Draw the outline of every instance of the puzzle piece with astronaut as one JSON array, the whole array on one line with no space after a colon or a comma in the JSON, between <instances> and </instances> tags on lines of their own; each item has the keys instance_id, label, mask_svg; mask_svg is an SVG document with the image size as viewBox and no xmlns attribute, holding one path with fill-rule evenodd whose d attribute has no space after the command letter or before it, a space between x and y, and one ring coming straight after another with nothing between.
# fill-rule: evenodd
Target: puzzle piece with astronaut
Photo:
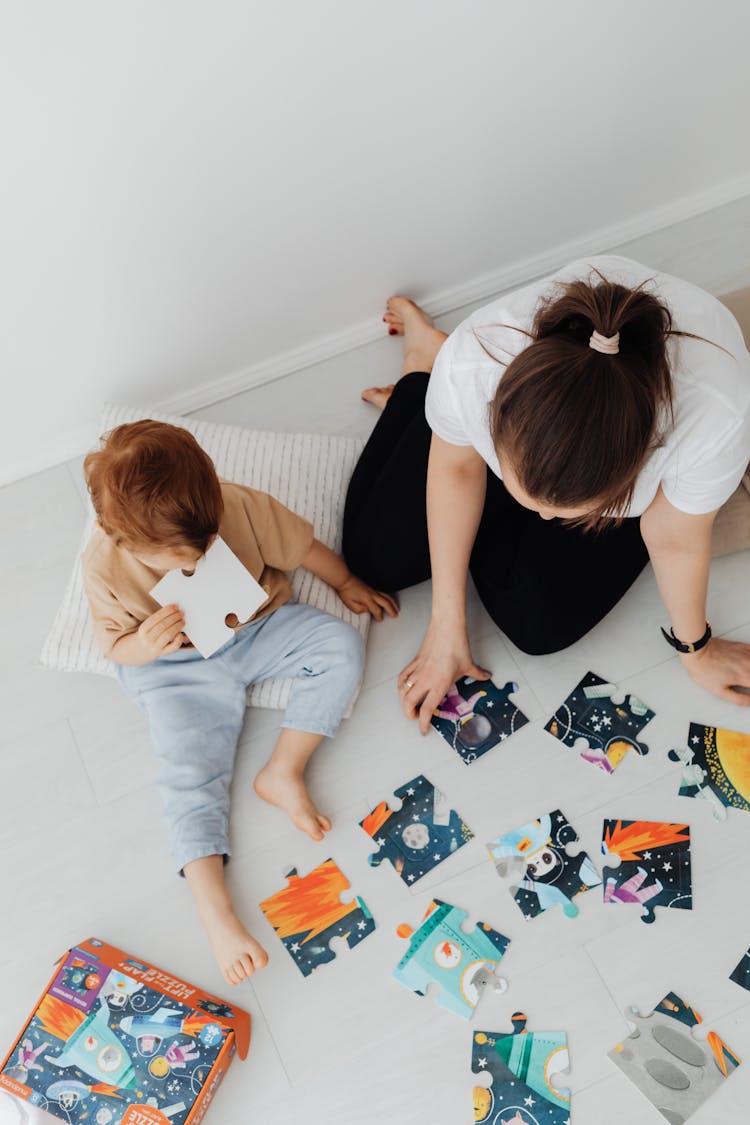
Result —
<instances>
[{"instance_id":1,"label":"puzzle piece with astronaut","mask_svg":"<svg viewBox=\"0 0 750 1125\"><path fill-rule=\"evenodd\" d=\"M435 711L431 720L432 725L453 748L465 764L469 765L528 723L528 719L510 699L510 695L518 691L518 683L508 682L500 689L490 680L479 681L468 677L461 677L452 686Z\"/></svg>"},{"instance_id":2,"label":"puzzle piece with astronaut","mask_svg":"<svg viewBox=\"0 0 750 1125\"><path fill-rule=\"evenodd\" d=\"M654 908L658 906L692 910L691 842L689 826L682 824L608 819L604 821L602 844L602 852L605 858L620 858L619 867L605 866L604 904L640 904L642 921L652 923L655 919Z\"/></svg>"}]
</instances>

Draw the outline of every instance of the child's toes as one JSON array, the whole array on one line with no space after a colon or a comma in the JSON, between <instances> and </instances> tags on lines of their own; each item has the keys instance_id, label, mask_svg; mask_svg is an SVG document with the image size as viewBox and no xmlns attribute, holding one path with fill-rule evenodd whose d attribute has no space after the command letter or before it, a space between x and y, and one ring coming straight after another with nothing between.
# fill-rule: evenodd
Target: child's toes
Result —
<instances>
[{"instance_id":1,"label":"child's toes","mask_svg":"<svg viewBox=\"0 0 750 1125\"><path fill-rule=\"evenodd\" d=\"M325 832L330 831L332 827L332 823L330 819L326 816L319 813L317 817L317 822L320 828Z\"/></svg>"},{"instance_id":2,"label":"child's toes","mask_svg":"<svg viewBox=\"0 0 750 1125\"><path fill-rule=\"evenodd\" d=\"M249 977L252 975L255 969L252 959L248 953L241 955L240 962L244 971L244 976Z\"/></svg>"},{"instance_id":3,"label":"child's toes","mask_svg":"<svg viewBox=\"0 0 750 1125\"><path fill-rule=\"evenodd\" d=\"M255 941L252 938L248 945L248 953L255 971L262 968L268 964L268 956L264 948Z\"/></svg>"},{"instance_id":4,"label":"child's toes","mask_svg":"<svg viewBox=\"0 0 750 1125\"><path fill-rule=\"evenodd\" d=\"M222 971L225 978L230 985L235 985L239 984L239 980L236 975L233 966L229 965Z\"/></svg>"}]
</instances>

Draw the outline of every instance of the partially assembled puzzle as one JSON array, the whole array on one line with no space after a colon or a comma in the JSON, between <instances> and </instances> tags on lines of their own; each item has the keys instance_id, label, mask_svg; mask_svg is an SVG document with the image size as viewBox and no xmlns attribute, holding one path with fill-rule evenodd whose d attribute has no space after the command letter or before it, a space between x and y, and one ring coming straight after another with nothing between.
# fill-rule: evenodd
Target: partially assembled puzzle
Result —
<instances>
[{"instance_id":1,"label":"partially assembled puzzle","mask_svg":"<svg viewBox=\"0 0 750 1125\"><path fill-rule=\"evenodd\" d=\"M218 536L203 558L199 559L192 574L187 574L179 569L169 571L149 592L162 605L177 604L184 612L185 622L183 631L204 658L209 657L234 636L234 631L225 621L233 615L239 624L248 621L269 596L222 539Z\"/></svg>"},{"instance_id":2,"label":"partially assembled puzzle","mask_svg":"<svg viewBox=\"0 0 750 1125\"><path fill-rule=\"evenodd\" d=\"M499 875L520 878L510 889L518 906L528 921L556 904L561 904L566 915L571 918L579 915L579 907L572 901L576 896L601 884L601 879L588 854L582 851L576 855L569 855L568 848L579 840L577 833L560 810L557 809L493 840L487 845Z\"/></svg>"},{"instance_id":3,"label":"partially assembled puzzle","mask_svg":"<svg viewBox=\"0 0 750 1125\"><path fill-rule=\"evenodd\" d=\"M471 764L527 723L528 719L510 699L510 695L518 691L518 683L508 682L500 689L490 680L480 681L467 677L463 677L454 683L435 711L431 721L433 726L453 748L465 764Z\"/></svg>"},{"instance_id":4,"label":"partially assembled puzzle","mask_svg":"<svg viewBox=\"0 0 750 1125\"><path fill-rule=\"evenodd\" d=\"M498 966L509 945L509 939L485 923L479 922L469 934L462 928L468 913L438 899L431 901L416 931L404 923L397 930L400 937L409 939L409 946L393 973L394 978L421 997L433 981L441 987L436 1001L440 1006L466 1019L471 1017L484 987L489 986L497 990L504 990L508 983L497 974Z\"/></svg>"},{"instance_id":5,"label":"partially assembled puzzle","mask_svg":"<svg viewBox=\"0 0 750 1125\"><path fill-rule=\"evenodd\" d=\"M378 866L387 858L403 881L410 885L417 881L473 838L473 834L457 813L450 808L443 793L435 788L422 774L394 790L394 796L402 801L400 810L391 809L387 802L382 802L360 822L360 827L375 840L377 851L369 856L370 866Z\"/></svg>"},{"instance_id":6,"label":"partially assembled puzzle","mask_svg":"<svg viewBox=\"0 0 750 1125\"><path fill-rule=\"evenodd\" d=\"M750 812L750 735L690 722L687 747L670 750L668 755L670 759L683 765L679 795L704 800L710 804L715 819L721 821L727 818L727 806Z\"/></svg>"},{"instance_id":7,"label":"partially assembled puzzle","mask_svg":"<svg viewBox=\"0 0 750 1125\"><path fill-rule=\"evenodd\" d=\"M475 1086L473 1092L474 1122L490 1125L570 1125L570 1090L554 1085L553 1079L570 1071L566 1033L562 1031L531 1032L526 1029L527 1016L517 1011L512 1017L513 1031L508 1034L477 1030L473 1036L471 1068L475 1074L490 1075L490 1086Z\"/></svg>"},{"instance_id":8,"label":"partially assembled puzzle","mask_svg":"<svg viewBox=\"0 0 750 1125\"><path fill-rule=\"evenodd\" d=\"M260 907L302 974L307 977L320 966L334 959L336 954L328 945L333 938L340 938L352 949L375 929L375 922L364 901L357 896L349 902L341 902L340 895L350 889L350 884L333 859L328 858L306 876L300 877L294 867L287 872L288 886L261 902Z\"/></svg>"},{"instance_id":9,"label":"partially assembled puzzle","mask_svg":"<svg viewBox=\"0 0 750 1125\"><path fill-rule=\"evenodd\" d=\"M637 1007L632 1007L628 1013L629 1036L607 1055L651 1103L673 1125L682 1125L715 1092L740 1064L740 1060L714 1032L709 1033L704 1042L696 1038L692 1030L702 1022L700 1015L675 994L670 992L656 1006L653 1012L642 1016Z\"/></svg>"},{"instance_id":10,"label":"partially assembled puzzle","mask_svg":"<svg viewBox=\"0 0 750 1125\"><path fill-rule=\"evenodd\" d=\"M643 701L633 694L625 694L620 701L616 685L608 682L592 672L588 672L560 706L544 728L567 746L577 749L583 759L597 766L608 774L612 774L630 749L640 756L648 754L648 745L638 741L638 735L655 714Z\"/></svg>"},{"instance_id":11,"label":"partially assembled puzzle","mask_svg":"<svg viewBox=\"0 0 750 1125\"><path fill-rule=\"evenodd\" d=\"M655 920L654 907L659 906L682 909L692 909L692 891L690 837L690 827L684 824L609 819L604 821L602 851L606 859L620 859L620 865L616 867L604 865L604 902L608 904L636 904L640 906L642 920L648 924Z\"/></svg>"}]
</instances>

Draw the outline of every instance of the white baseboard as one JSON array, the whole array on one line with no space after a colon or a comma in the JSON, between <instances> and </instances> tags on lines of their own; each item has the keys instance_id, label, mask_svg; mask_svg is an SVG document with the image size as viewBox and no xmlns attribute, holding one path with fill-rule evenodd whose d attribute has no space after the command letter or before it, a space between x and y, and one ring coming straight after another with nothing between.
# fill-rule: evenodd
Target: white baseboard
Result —
<instances>
[{"instance_id":1,"label":"white baseboard","mask_svg":"<svg viewBox=\"0 0 750 1125\"><path fill-rule=\"evenodd\" d=\"M643 212L622 222L598 229L583 237L560 244L546 252L518 260L502 268L451 288L420 297L420 304L434 317L454 311L474 302L486 300L552 272L569 262L593 253L602 253L629 241L669 227L750 195L750 173L656 208ZM339 332L322 337L298 348L287 351L231 374L213 379L153 405L166 412L190 413L372 342L383 337L382 321L368 319Z\"/></svg>"},{"instance_id":2,"label":"white baseboard","mask_svg":"<svg viewBox=\"0 0 750 1125\"><path fill-rule=\"evenodd\" d=\"M420 302L432 316L440 316L476 302L484 301L553 271L570 261L590 254L606 252L623 244L668 228L750 195L750 173L633 216L622 222L600 228L580 238L562 243L543 253L529 256L459 285L420 297ZM384 331L381 320L369 319L227 375L210 379L179 394L151 403L154 409L173 414L188 414L380 339ZM23 460L4 467L0 486L76 457L90 448L98 435L90 424L61 437L54 445L36 450ZM685 237L675 232L676 243Z\"/></svg>"}]
</instances>

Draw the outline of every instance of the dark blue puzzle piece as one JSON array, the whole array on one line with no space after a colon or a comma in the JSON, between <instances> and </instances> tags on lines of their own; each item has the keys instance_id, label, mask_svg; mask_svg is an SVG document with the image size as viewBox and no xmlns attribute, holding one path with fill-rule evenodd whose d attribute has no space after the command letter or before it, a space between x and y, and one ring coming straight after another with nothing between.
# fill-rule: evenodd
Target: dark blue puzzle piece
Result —
<instances>
[{"instance_id":1,"label":"dark blue puzzle piece","mask_svg":"<svg viewBox=\"0 0 750 1125\"><path fill-rule=\"evenodd\" d=\"M436 709L431 720L432 725L456 751L463 762L468 765L475 761L527 723L528 719L516 706L509 697L518 690L518 683L508 682L500 689L490 680L479 681L468 677L461 677L452 687Z\"/></svg>"},{"instance_id":2,"label":"dark blue puzzle piece","mask_svg":"<svg viewBox=\"0 0 750 1125\"><path fill-rule=\"evenodd\" d=\"M750 947L748 949L732 973L729 979L736 983L743 988L750 991Z\"/></svg>"},{"instance_id":3,"label":"dark blue puzzle piece","mask_svg":"<svg viewBox=\"0 0 750 1125\"><path fill-rule=\"evenodd\" d=\"M580 756L611 775L631 748L641 757L648 752L648 746L638 741L637 734L656 714L634 694L626 695L622 703L614 703L611 696L618 693L615 685L606 681L592 672L588 672L557 710L544 729L570 747L575 747L578 739L589 744L579 749Z\"/></svg>"},{"instance_id":4,"label":"dark blue puzzle piece","mask_svg":"<svg viewBox=\"0 0 750 1125\"><path fill-rule=\"evenodd\" d=\"M489 1125L570 1125L570 1090L552 1085L552 1077L570 1070L566 1032L530 1032L526 1030L526 1015L517 1011L512 1017L514 1031L510 1034L480 1031L473 1034L471 1070L477 1074L490 1074L490 1087L474 1086L474 1122Z\"/></svg>"},{"instance_id":5,"label":"dark blue puzzle piece","mask_svg":"<svg viewBox=\"0 0 750 1125\"><path fill-rule=\"evenodd\" d=\"M378 850L369 856L370 866L378 866L387 858L404 882L410 885L417 881L474 837L473 833L454 810L450 809L442 792L436 789L422 774L393 791L403 803L398 811L391 810L387 802L382 802L359 823L364 831L375 840Z\"/></svg>"},{"instance_id":6,"label":"dark blue puzzle piece","mask_svg":"<svg viewBox=\"0 0 750 1125\"><path fill-rule=\"evenodd\" d=\"M721 821L727 818L727 806L750 812L750 735L725 729L690 722L687 747L670 750L668 756L673 761L683 763L679 795L708 801L715 819Z\"/></svg>"},{"instance_id":7,"label":"dark blue puzzle piece","mask_svg":"<svg viewBox=\"0 0 750 1125\"><path fill-rule=\"evenodd\" d=\"M622 862L616 869L605 867L604 903L640 904L643 922L651 923L655 920L654 907L659 906L682 909L692 909L692 892L690 838L690 830L688 825L658 822L619 820L604 820L602 852L605 857L619 855Z\"/></svg>"}]
</instances>

